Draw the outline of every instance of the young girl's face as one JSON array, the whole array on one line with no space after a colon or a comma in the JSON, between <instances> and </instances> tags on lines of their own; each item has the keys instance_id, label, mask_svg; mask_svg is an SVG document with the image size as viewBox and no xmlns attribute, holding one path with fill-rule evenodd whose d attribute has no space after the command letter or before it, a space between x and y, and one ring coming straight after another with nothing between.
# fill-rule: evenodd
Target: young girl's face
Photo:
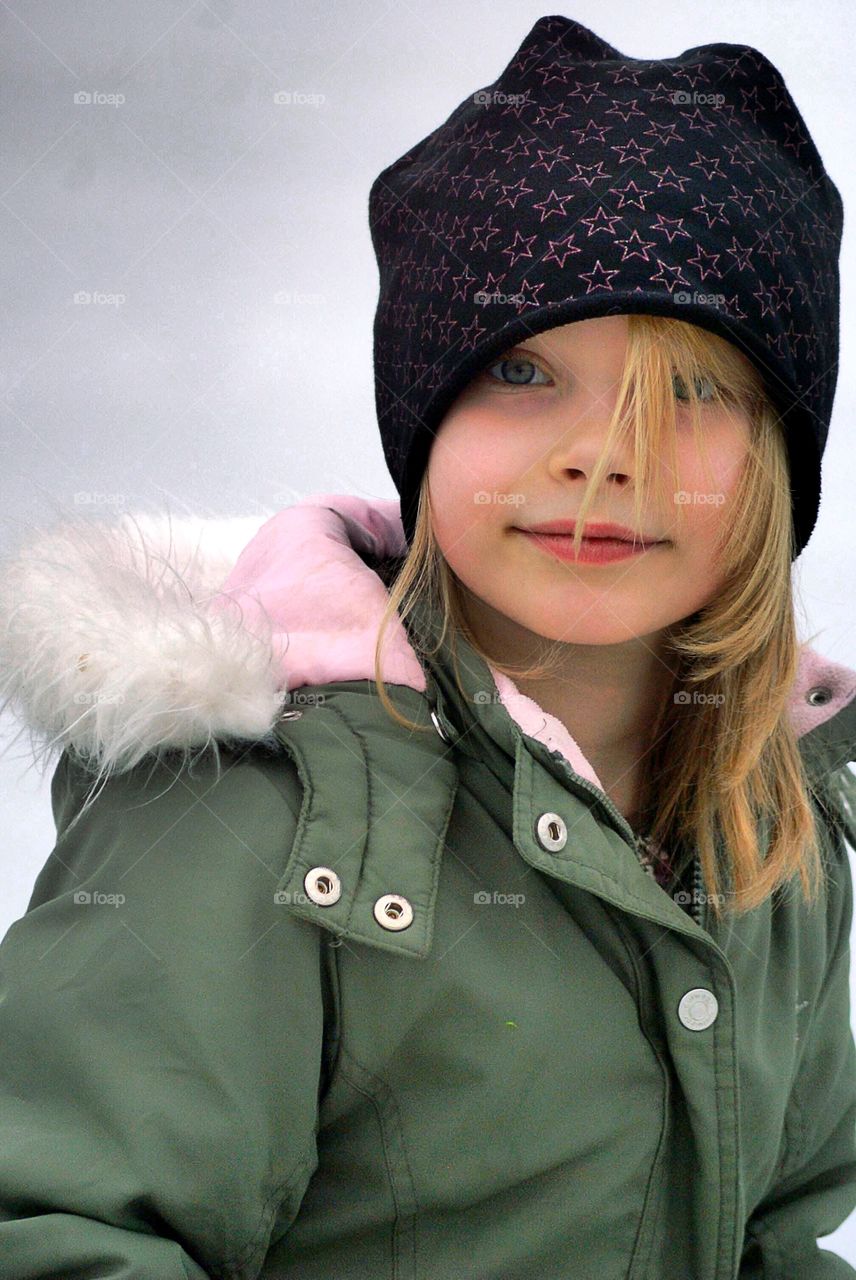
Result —
<instances>
[{"instance_id":1,"label":"young girl's face","mask_svg":"<svg viewBox=\"0 0 856 1280\"><path fill-rule=\"evenodd\" d=\"M558 326L520 343L474 377L443 419L429 457L428 478L436 541L451 567L474 596L507 619L545 638L587 645L615 643L654 634L694 613L712 598L725 581L714 551L716 533L734 518L733 497L747 453L751 422L740 407L705 404L711 386L698 385L708 472L697 448L685 389L676 381L678 474L665 476L668 505L653 497L638 526L634 514L635 467L631 432L619 443L587 516L586 524L612 522L630 528L647 542L661 540L641 553L605 564L555 558L522 529L551 520L576 519L586 484L604 443L624 365L628 316L616 314ZM683 513L681 530L676 523L679 504ZM669 467L668 453L659 465ZM481 616L489 624L490 609Z\"/></svg>"}]
</instances>

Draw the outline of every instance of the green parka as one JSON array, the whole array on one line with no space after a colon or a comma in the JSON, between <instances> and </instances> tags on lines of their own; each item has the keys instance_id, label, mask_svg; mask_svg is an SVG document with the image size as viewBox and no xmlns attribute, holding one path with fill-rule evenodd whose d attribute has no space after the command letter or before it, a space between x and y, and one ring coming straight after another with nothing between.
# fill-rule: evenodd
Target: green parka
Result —
<instances>
[{"instance_id":1,"label":"green parka","mask_svg":"<svg viewBox=\"0 0 856 1280\"><path fill-rule=\"evenodd\" d=\"M856 674L806 649L791 707L802 751L830 804L820 805L828 877L820 900L807 909L796 882L751 913L715 924L692 864L678 883L662 884L641 865L631 830L552 719L501 695L491 669L462 641L458 691L448 650L421 662L400 627L388 665L395 704L429 731L412 734L390 720L367 673L385 588L375 568L402 547L392 505L330 495L309 498L262 523L173 521L171 528L126 519L97 529L80 518L35 540L5 567L1 590L4 692L38 737L64 746L50 784L57 843L38 875L27 910L0 943L0 1280L205 1280L835 1280L856 1270L817 1243L856 1208L856 1058L849 1009L852 882L843 832L854 833L844 800L856 738ZM93 793L98 764L110 769Z\"/></svg>"}]
</instances>

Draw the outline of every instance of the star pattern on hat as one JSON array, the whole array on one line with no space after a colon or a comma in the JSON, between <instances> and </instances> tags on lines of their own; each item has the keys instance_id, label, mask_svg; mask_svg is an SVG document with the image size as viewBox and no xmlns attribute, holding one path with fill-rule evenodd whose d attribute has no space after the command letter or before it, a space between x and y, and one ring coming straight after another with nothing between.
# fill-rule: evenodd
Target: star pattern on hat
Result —
<instances>
[{"instance_id":1,"label":"star pattern on hat","mask_svg":"<svg viewBox=\"0 0 856 1280\"><path fill-rule=\"evenodd\" d=\"M519 340L522 322L542 328L589 314L608 298L614 311L653 310L712 328L740 344L761 368L771 390L801 408L808 422L828 424L837 373L841 202L779 72L757 49L713 44L664 61L626 58L573 19L539 19L496 82L466 99L435 131L377 177L370 195L370 225L382 279L375 325L376 399L391 474L401 477L416 432L429 429L445 402L429 393L461 385L461 377L506 334ZM401 306L402 290L415 307L412 314Z\"/></svg>"}]
</instances>

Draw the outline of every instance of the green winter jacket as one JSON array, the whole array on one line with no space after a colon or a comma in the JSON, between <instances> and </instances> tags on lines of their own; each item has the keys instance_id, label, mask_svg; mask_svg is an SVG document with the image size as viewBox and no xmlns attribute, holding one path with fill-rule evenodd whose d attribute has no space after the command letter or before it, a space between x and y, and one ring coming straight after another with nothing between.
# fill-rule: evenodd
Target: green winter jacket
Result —
<instances>
[{"instance_id":1,"label":"green winter jacket","mask_svg":"<svg viewBox=\"0 0 856 1280\"><path fill-rule=\"evenodd\" d=\"M204 1280L814 1280L856 1276L856 1269L817 1244L856 1208L856 1059L849 1004L853 887L843 833L855 834L844 798L856 741L856 674L806 649L791 707L805 758L822 789L827 888L810 910L795 883L746 916L715 924L692 866L664 885L641 865L631 831L559 725L501 692L490 668L461 641L458 692L448 649L421 661L400 627L388 665L395 704L428 731L408 733L381 706L367 665L386 590L376 568L402 548L392 503L312 496L262 523L174 521L169 531L126 519L97 529L79 518L33 542L5 567L1 591L4 691L37 739L63 746L50 784L57 842L37 878L27 910L0 943L0 1280ZM98 763L111 769L93 794Z\"/></svg>"}]
</instances>

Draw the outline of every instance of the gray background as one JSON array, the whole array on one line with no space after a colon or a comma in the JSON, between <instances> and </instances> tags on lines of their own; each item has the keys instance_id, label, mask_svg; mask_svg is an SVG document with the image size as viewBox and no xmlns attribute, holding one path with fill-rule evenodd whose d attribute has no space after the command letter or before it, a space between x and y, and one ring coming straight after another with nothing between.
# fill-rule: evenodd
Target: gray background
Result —
<instances>
[{"instance_id":1,"label":"gray background","mask_svg":"<svg viewBox=\"0 0 856 1280\"><path fill-rule=\"evenodd\" d=\"M852 163L854 10L842 0L737 3L659 0L656 6L583 0L561 10L529 2L299 5L284 0L165 2L0 2L2 138L0 300L5 320L0 421L3 443L1 550L11 549L34 527L53 522L59 507L83 507L108 517L123 511L169 509L212 515L264 513L316 491L394 498L374 420L370 334L378 280L367 224L367 192L376 174L443 120L464 96L495 79L537 18L556 11L578 19L631 57L667 57L715 40L756 45L781 69L845 203L841 369L824 475L820 521L795 571L801 635L828 657L856 668L853 613L843 587L856 581L852 484L856 272L851 218L856 218L856 179ZM39 776L8 712L0 722L6 745L0 764L0 935L25 910L35 876L53 847L48 774ZM828 1241L856 1265L856 1216ZM123 96L123 101L74 101L81 94Z\"/></svg>"}]
</instances>

